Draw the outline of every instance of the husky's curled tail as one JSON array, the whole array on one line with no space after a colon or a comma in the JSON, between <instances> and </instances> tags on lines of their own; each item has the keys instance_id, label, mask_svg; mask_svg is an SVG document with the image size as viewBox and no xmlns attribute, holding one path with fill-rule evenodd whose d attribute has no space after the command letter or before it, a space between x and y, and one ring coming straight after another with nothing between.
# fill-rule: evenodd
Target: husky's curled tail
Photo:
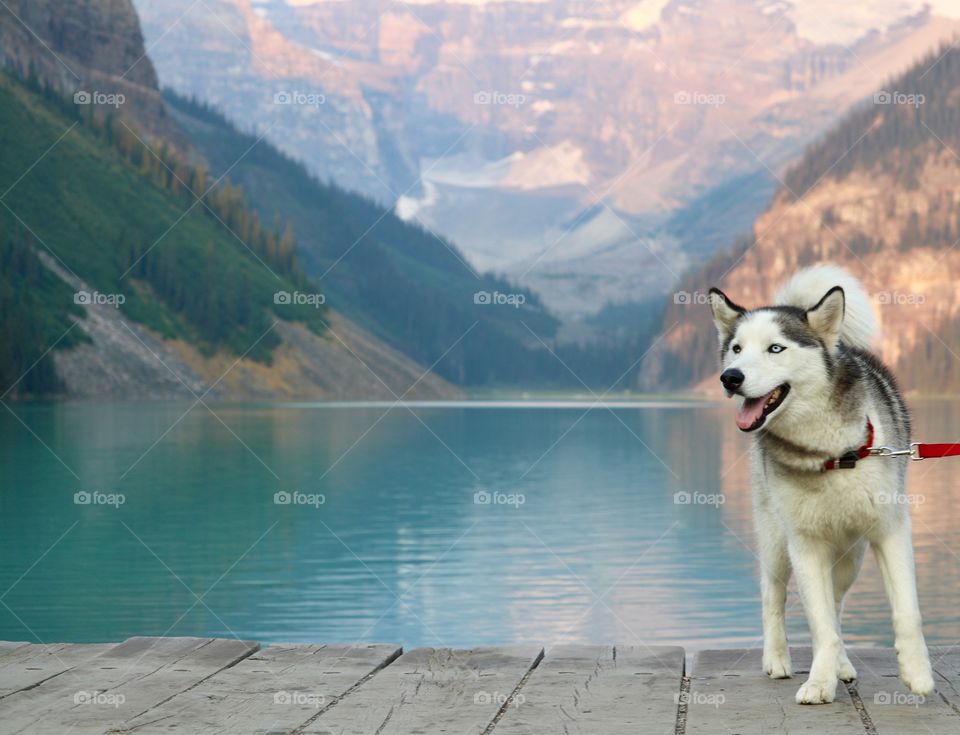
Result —
<instances>
[{"instance_id":1,"label":"husky's curled tail","mask_svg":"<svg viewBox=\"0 0 960 735\"><path fill-rule=\"evenodd\" d=\"M805 309L813 308L831 288L839 286L843 289L845 305L844 317L839 341L848 346L869 350L873 341L878 335L878 327L868 294L861 282L844 269L835 265L826 264L807 268L798 272L778 290L774 298L774 304L793 306Z\"/></svg>"}]
</instances>

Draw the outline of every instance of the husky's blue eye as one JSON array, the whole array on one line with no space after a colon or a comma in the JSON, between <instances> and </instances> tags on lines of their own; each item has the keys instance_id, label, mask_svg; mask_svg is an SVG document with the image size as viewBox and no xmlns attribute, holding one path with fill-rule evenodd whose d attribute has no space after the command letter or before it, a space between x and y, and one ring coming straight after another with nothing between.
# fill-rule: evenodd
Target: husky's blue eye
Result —
<instances>
[{"instance_id":1,"label":"husky's blue eye","mask_svg":"<svg viewBox=\"0 0 960 735\"><path fill-rule=\"evenodd\" d=\"M782 352L787 348L782 345L778 344L772 344L768 349L768 351L775 354Z\"/></svg>"}]
</instances>

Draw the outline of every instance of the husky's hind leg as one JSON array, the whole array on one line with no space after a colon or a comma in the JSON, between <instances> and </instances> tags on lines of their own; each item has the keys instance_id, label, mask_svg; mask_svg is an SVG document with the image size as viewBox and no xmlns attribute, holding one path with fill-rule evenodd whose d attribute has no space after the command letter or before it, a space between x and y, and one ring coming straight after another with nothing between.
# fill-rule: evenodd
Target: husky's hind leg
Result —
<instances>
[{"instance_id":1,"label":"husky's hind leg","mask_svg":"<svg viewBox=\"0 0 960 735\"><path fill-rule=\"evenodd\" d=\"M757 519L761 568L760 572L763 636L763 669L772 678L789 678L793 673L785 626L785 607L787 588L791 570L786 540L775 518L769 513L759 513Z\"/></svg>"},{"instance_id":2,"label":"husky's hind leg","mask_svg":"<svg viewBox=\"0 0 960 735\"><path fill-rule=\"evenodd\" d=\"M922 631L921 617L918 603L914 562L909 519L907 516L898 528L884 537L875 540L872 544L891 605L896 648L901 678L911 693L926 696L933 692L934 686L928 652Z\"/></svg>"}]
</instances>

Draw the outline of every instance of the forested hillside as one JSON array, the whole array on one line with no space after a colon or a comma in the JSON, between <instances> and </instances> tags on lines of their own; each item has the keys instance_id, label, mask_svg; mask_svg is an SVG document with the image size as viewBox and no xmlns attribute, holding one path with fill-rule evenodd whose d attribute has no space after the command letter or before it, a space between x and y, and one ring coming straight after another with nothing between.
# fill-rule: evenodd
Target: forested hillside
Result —
<instances>
[{"instance_id":1,"label":"forested hillside","mask_svg":"<svg viewBox=\"0 0 960 735\"><path fill-rule=\"evenodd\" d=\"M0 76L0 181L9 182L0 211L0 241L3 245L2 293L5 302L4 319L16 323L16 329L4 332L3 374L18 376L37 360L41 363L21 388L39 392L56 389L48 348L69 328L71 316L84 314L83 300L41 267L35 252L47 252L58 264L106 298L115 298L125 316L168 338L184 338L208 353L223 349L266 362L280 339L273 333L265 334L276 316L305 323L318 333L323 327L323 308L304 304L275 304L274 293L307 289L307 280L296 264L291 236L283 224L265 228L237 191L210 179L201 167L190 166L169 149L157 151L145 145L124 121L106 114L96 114L34 81L24 83L5 73ZM72 330L56 347L68 347L82 332Z\"/></svg>"},{"instance_id":2,"label":"forested hillside","mask_svg":"<svg viewBox=\"0 0 960 735\"><path fill-rule=\"evenodd\" d=\"M539 342L546 341L579 376L605 388L635 360L641 337L598 346L553 345L559 323L541 305L536 295L494 275L475 272L455 246L416 225L404 222L380 205L312 177L303 166L264 141L254 145L258 136L237 131L217 110L167 91L164 95L178 123L210 163L214 177L229 169L231 178L242 185L264 220L279 214L294 226L297 250L306 272L317 279L329 297L328 304L419 362L430 366L468 330L469 334L434 369L445 378L461 385L474 386L581 387L565 366ZM518 306L476 303L477 292L519 295Z\"/></svg>"},{"instance_id":3,"label":"forested hillside","mask_svg":"<svg viewBox=\"0 0 960 735\"><path fill-rule=\"evenodd\" d=\"M708 307L698 297L717 284L745 305L756 305L770 298L776 285L798 268L822 261L840 262L863 279L874 296L874 306L885 332L877 348L908 388L930 393L960 390L960 363L956 355L960 338L960 285L955 278L960 269L960 64L960 49L943 45L879 90L813 147L786 174L772 205L755 223L752 234L684 279L677 290L692 297L668 302L661 330L670 330L651 362L647 383L677 387L699 383L714 373L716 344Z\"/></svg>"}]
</instances>

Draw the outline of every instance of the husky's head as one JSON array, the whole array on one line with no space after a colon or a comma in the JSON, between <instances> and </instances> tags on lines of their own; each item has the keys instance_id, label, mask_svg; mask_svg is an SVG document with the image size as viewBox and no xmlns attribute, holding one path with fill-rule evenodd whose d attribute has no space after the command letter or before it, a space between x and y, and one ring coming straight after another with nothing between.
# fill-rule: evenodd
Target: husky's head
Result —
<instances>
[{"instance_id":1,"label":"husky's head","mask_svg":"<svg viewBox=\"0 0 960 735\"><path fill-rule=\"evenodd\" d=\"M744 432L754 431L789 411L791 405L806 399L815 400L828 383L830 356L838 345L845 309L844 290L838 286L827 291L816 305L808 309L791 306L771 306L748 310L734 303L719 289L710 289L710 302L721 345L721 382L728 396L737 395L743 399L736 417L737 426Z\"/></svg>"}]
</instances>

